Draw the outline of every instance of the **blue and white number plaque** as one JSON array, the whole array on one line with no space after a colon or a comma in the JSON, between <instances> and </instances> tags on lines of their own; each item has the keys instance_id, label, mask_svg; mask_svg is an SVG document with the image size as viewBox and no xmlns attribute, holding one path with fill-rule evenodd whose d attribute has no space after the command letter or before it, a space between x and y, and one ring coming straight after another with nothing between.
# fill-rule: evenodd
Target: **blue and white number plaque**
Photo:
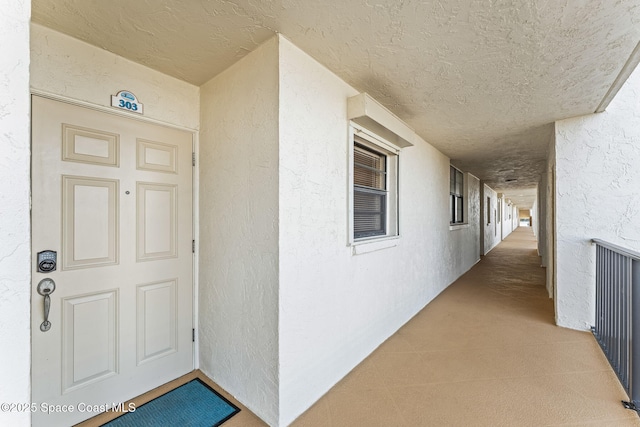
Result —
<instances>
[{"instance_id":1,"label":"blue and white number plaque","mask_svg":"<svg viewBox=\"0 0 640 427\"><path fill-rule=\"evenodd\" d=\"M111 95L111 106L129 111L134 113L143 114L143 104L139 102L134 94L130 92L125 90L121 90L115 95Z\"/></svg>"}]
</instances>

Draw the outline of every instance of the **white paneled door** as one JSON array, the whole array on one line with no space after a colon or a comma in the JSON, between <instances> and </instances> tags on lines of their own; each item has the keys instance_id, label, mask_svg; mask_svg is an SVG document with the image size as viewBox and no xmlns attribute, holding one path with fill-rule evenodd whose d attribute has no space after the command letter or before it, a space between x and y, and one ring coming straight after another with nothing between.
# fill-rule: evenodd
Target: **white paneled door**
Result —
<instances>
[{"instance_id":1,"label":"white paneled door","mask_svg":"<svg viewBox=\"0 0 640 427\"><path fill-rule=\"evenodd\" d=\"M33 426L66 426L74 424L193 370L192 315L193 311L192 198L192 133L34 96L32 135L32 236L33 268L32 299L32 393Z\"/></svg>"}]
</instances>

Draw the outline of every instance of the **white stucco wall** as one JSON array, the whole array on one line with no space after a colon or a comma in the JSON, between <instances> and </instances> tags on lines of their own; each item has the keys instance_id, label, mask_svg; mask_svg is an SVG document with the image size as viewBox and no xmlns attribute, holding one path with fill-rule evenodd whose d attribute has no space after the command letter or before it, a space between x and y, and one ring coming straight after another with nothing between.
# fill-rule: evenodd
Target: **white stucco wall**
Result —
<instances>
[{"instance_id":1,"label":"white stucco wall","mask_svg":"<svg viewBox=\"0 0 640 427\"><path fill-rule=\"evenodd\" d=\"M192 129L199 129L199 88L193 85L161 73L101 49L37 24L31 24L31 87L36 90L102 106L110 106L111 96L122 90L130 90L144 105L144 116L170 124Z\"/></svg>"},{"instance_id":2,"label":"white stucco wall","mask_svg":"<svg viewBox=\"0 0 640 427\"><path fill-rule=\"evenodd\" d=\"M547 224L546 220L547 216L547 192L547 183L548 177L545 170L541 175L540 181L538 185L538 189L536 203L536 211L537 218L536 225L538 246L537 244L538 253L541 257L541 266L546 267L547 265L547 257L546 253L547 247Z\"/></svg>"},{"instance_id":3,"label":"white stucco wall","mask_svg":"<svg viewBox=\"0 0 640 427\"><path fill-rule=\"evenodd\" d=\"M347 245L347 141L346 98L357 92L284 39L272 39L200 89L41 26L32 24L32 66L30 83L33 90L108 107L111 95L123 88L134 92L145 105L145 115L159 121L193 129L201 128L199 153L200 207L199 261L200 289L199 353L201 369L271 425L286 425L309 406L391 334L479 259L479 180L469 175L469 226L450 231L448 225L448 195L449 159L422 140L401 155L401 238L398 247L354 257ZM27 328L20 335L25 340L24 352L16 352L27 371L14 385L28 395L28 335ZM25 281L24 325L29 325L28 263ZM29 260L28 228L23 234L23 260ZM28 175L19 196L26 197ZM381 274L378 267L386 261L390 267ZM28 227L28 212L19 218Z\"/></svg>"},{"instance_id":4,"label":"white stucco wall","mask_svg":"<svg viewBox=\"0 0 640 427\"><path fill-rule=\"evenodd\" d=\"M348 207L348 142L347 97L359 93L283 38L280 53L280 195L279 199L280 273L279 314L280 336L280 425L288 425L373 350L478 260L479 222L479 184L476 178L470 179L472 201L470 227L449 231L449 159L421 139L400 153L400 238L396 247L354 256L347 245Z\"/></svg>"},{"instance_id":5,"label":"white stucco wall","mask_svg":"<svg viewBox=\"0 0 640 427\"><path fill-rule=\"evenodd\" d=\"M546 268L546 286L550 297L555 299L555 286L556 274L555 265L556 261L555 234L555 132L554 132L549 143L548 157L546 167L546 210L545 226L547 234L546 245L543 262Z\"/></svg>"},{"instance_id":6,"label":"white stucco wall","mask_svg":"<svg viewBox=\"0 0 640 427\"><path fill-rule=\"evenodd\" d=\"M199 314L200 369L272 426L278 425L278 170L278 38L273 38L212 80L201 87L200 180L200 225Z\"/></svg>"},{"instance_id":7,"label":"white stucco wall","mask_svg":"<svg viewBox=\"0 0 640 427\"><path fill-rule=\"evenodd\" d=\"M535 200L533 205L531 209L530 208L531 223L531 227L534 234L534 236L538 237L539 231L538 223L539 213L538 202L539 201Z\"/></svg>"},{"instance_id":8,"label":"white stucco wall","mask_svg":"<svg viewBox=\"0 0 640 427\"><path fill-rule=\"evenodd\" d=\"M515 228L513 218L513 204L509 204L508 200L503 199L502 204L502 219L501 223L502 231L502 239L504 239L513 232Z\"/></svg>"},{"instance_id":9,"label":"white stucco wall","mask_svg":"<svg viewBox=\"0 0 640 427\"><path fill-rule=\"evenodd\" d=\"M556 150L555 155L556 169L557 291L557 320L559 325L577 329L587 329L594 324L595 308L595 248L589 241L593 238L598 238L635 250L640 250L640 146L640 69L636 69L604 113L556 122Z\"/></svg>"},{"instance_id":10,"label":"white stucco wall","mask_svg":"<svg viewBox=\"0 0 640 427\"><path fill-rule=\"evenodd\" d=\"M497 212L498 206L497 202L498 198L495 190L483 183L483 193L481 198L482 204L482 212L481 210L483 229L483 254L486 254L501 242L501 235L497 221ZM489 219L487 209L487 203L488 197L490 200L490 222Z\"/></svg>"},{"instance_id":11,"label":"white stucco wall","mask_svg":"<svg viewBox=\"0 0 640 427\"><path fill-rule=\"evenodd\" d=\"M510 222L506 219L504 215L506 207L507 207L506 198L500 197L500 193L498 193L498 198L497 202L498 208L498 219L497 217L498 225L498 234L500 234L500 238L503 239L511 232L510 228Z\"/></svg>"},{"instance_id":12,"label":"white stucco wall","mask_svg":"<svg viewBox=\"0 0 640 427\"><path fill-rule=\"evenodd\" d=\"M2 347L0 354L0 403L30 403L30 219L29 202L30 157L29 36L30 1L17 0L3 3L0 19L0 91L0 206L0 276L0 340ZM27 412L10 412L0 411L0 425L13 426L29 426L31 415Z\"/></svg>"},{"instance_id":13,"label":"white stucco wall","mask_svg":"<svg viewBox=\"0 0 640 427\"><path fill-rule=\"evenodd\" d=\"M550 280L550 274L553 270L553 266L550 263L549 240L553 241L552 231L550 228L552 212L551 211L551 194L550 185L551 175L549 165L550 154L549 153L545 168L541 174L537 190L536 209L537 214L536 227L537 230L538 252L541 258L541 266L546 268L546 287L550 297L552 297L552 283ZM552 139L556 139L553 135L548 143L549 147Z\"/></svg>"},{"instance_id":14,"label":"white stucco wall","mask_svg":"<svg viewBox=\"0 0 640 427\"><path fill-rule=\"evenodd\" d=\"M453 227L448 236L451 252L448 256L447 259L454 264L454 279L456 279L466 272L471 266L480 260L481 253L480 236L480 217L481 213L480 206L480 180L472 174L465 173L466 203L466 216L465 221L468 227L460 229Z\"/></svg>"}]
</instances>

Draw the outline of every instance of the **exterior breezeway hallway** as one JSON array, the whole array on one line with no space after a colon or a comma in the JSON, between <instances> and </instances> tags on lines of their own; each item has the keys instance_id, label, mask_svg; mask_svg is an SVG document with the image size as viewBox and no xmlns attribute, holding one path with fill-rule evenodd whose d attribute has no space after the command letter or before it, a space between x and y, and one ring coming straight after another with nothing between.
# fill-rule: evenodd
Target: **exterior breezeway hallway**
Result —
<instances>
[{"instance_id":1,"label":"exterior breezeway hallway","mask_svg":"<svg viewBox=\"0 0 640 427\"><path fill-rule=\"evenodd\" d=\"M541 268L534 237L530 227L520 227L383 344L296 421L293 426L351 426L549 426L553 425L638 426L640 421L634 412L623 408L620 401L628 399L591 333L555 327L553 304L545 289L545 270ZM228 422L228 426L263 425L246 411Z\"/></svg>"},{"instance_id":2,"label":"exterior breezeway hallway","mask_svg":"<svg viewBox=\"0 0 640 427\"><path fill-rule=\"evenodd\" d=\"M640 266L640 1L80 2L75 0L17 0L0 6L0 404L23 408L92 405L102 409L169 388L187 376L203 376L230 394L244 410L224 426L640 425L637 413L621 408L628 398L589 330L604 325L610 345L619 320L602 311L603 264L594 240L633 254ZM79 411L0 411L0 426L68 427L95 415ZM629 400L640 407L640 386Z\"/></svg>"}]
</instances>

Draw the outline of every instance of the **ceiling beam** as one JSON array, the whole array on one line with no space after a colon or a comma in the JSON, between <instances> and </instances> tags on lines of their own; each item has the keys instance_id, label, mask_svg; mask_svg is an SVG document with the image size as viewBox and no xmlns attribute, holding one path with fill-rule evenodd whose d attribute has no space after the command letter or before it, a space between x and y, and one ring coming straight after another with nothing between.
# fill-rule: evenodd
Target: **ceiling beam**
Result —
<instances>
[{"instance_id":1,"label":"ceiling beam","mask_svg":"<svg viewBox=\"0 0 640 427\"><path fill-rule=\"evenodd\" d=\"M614 98L620 89L632 73L640 61L640 41L634 49L610 88L595 111L595 113L599 113L605 111L609 104Z\"/></svg>"}]
</instances>

